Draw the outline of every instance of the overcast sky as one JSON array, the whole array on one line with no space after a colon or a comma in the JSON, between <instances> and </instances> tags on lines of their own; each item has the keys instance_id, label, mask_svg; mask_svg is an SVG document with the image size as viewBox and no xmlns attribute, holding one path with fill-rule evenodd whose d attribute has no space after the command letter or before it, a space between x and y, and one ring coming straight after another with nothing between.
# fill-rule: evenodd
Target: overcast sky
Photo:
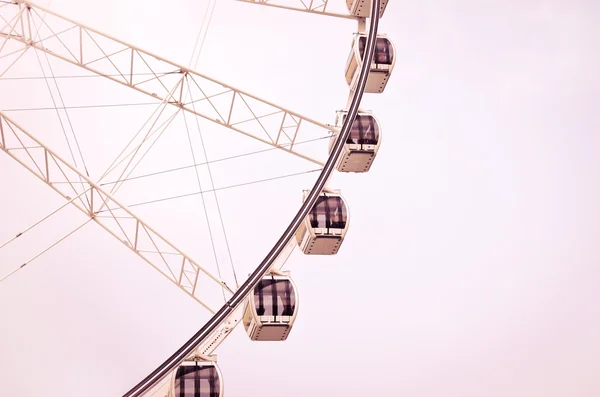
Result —
<instances>
[{"instance_id":1,"label":"overcast sky","mask_svg":"<svg viewBox=\"0 0 600 397\"><path fill-rule=\"evenodd\" d=\"M372 110L383 126L383 144L369 174L333 176L330 186L341 189L350 207L351 226L338 255L330 257L305 256L295 251L288 264L300 292L299 317L286 343L251 343L241 327L217 351L227 396L455 396L592 397L600 394L600 290L600 207L600 138L599 93L600 4L592 0L391 1L379 28L396 43L397 63L384 95L367 95L361 107ZM49 396L119 397L185 342L208 319L206 311L97 225L89 224L0 285L0 395L10 397ZM219 0L197 70L325 123L333 123L336 110L345 107L348 90L343 75L355 24L350 21ZM182 64L188 64L206 5L205 1L97 1L53 0L52 10ZM219 191L218 198L237 276L245 278L270 249L301 204L302 190L314 184L316 172ZM72 109L68 113L92 178L97 179L156 107L142 106ZM4 153L0 153L0 244L60 206L64 200ZM140 216L210 270L217 273L200 195L132 208ZM54 110L18 111L53 106L44 80L0 80L0 108L67 158L66 141ZM216 186L222 187L316 169L315 165L283 153L270 152L219 163L212 170ZM0 278L85 221L85 216L69 207L0 251ZM59 80L62 96L67 106L149 103L149 98L102 78ZM184 172L127 184L117 196L129 205L198 190L195 172ZM138 169L139 175L193 163L181 114ZM200 121L208 158L215 159L262 149L261 143ZM208 218L215 229L220 270L230 283L233 278L222 234L213 210ZM30 52L5 77L42 76L35 53ZM50 58L55 75L90 74ZM309 149L325 158L328 142L321 141ZM332 0L331 10L344 10L343 3ZM214 196L206 194L208 208L214 210Z\"/></svg>"}]
</instances>

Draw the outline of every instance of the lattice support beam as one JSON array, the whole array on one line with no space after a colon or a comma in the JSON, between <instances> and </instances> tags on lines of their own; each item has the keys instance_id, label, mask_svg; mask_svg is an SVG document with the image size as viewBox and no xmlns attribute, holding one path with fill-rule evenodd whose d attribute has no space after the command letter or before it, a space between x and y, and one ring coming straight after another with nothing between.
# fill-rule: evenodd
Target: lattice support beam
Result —
<instances>
[{"instance_id":1,"label":"lattice support beam","mask_svg":"<svg viewBox=\"0 0 600 397\"><path fill-rule=\"evenodd\" d=\"M194 71L69 19L28 1L14 0L16 2L0 5L0 16L0 59L30 48L45 52L57 58L157 99L178 107L186 111L286 152L322 166L322 161L297 151L296 145L299 135L308 139L320 138L336 128L309 118ZM6 53L1 52L8 41L22 45L19 49ZM171 89L181 81L180 88L173 93Z\"/></svg>"},{"instance_id":2,"label":"lattice support beam","mask_svg":"<svg viewBox=\"0 0 600 397\"><path fill-rule=\"evenodd\" d=\"M304 12L332 17L355 20L359 18L349 14L342 14L329 12L325 11L329 0L311 0L307 1L303 0L293 0L289 1L281 0L237 0L237 1L278 8Z\"/></svg>"},{"instance_id":3,"label":"lattice support beam","mask_svg":"<svg viewBox=\"0 0 600 397\"><path fill-rule=\"evenodd\" d=\"M204 307L212 313L215 313L208 303L208 295L215 295L214 291L224 287L229 293L234 293L224 282L212 274L171 243L115 199L106 191L67 162L11 119L4 113L0 111L0 149L10 156L94 221Z\"/></svg>"}]
</instances>

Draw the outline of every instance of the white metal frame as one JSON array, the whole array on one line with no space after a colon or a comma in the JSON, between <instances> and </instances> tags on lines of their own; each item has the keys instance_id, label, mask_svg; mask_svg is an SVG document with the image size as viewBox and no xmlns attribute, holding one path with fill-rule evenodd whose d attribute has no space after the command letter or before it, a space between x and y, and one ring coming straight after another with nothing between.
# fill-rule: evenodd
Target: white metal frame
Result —
<instances>
[{"instance_id":1,"label":"white metal frame","mask_svg":"<svg viewBox=\"0 0 600 397\"><path fill-rule=\"evenodd\" d=\"M237 1L254 4L278 8L315 14L353 20L358 18L353 15L334 13L326 11L327 5L329 0L309 0L311 1L300 0L294 1L295 5L288 5L282 4L281 0L237 0Z\"/></svg>"},{"instance_id":2,"label":"white metal frame","mask_svg":"<svg viewBox=\"0 0 600 397\"><path fill-rule=\"evenodd\" d=\"M206 298L202 299L198 296L201 291L197 288L200 283L211 280L230 293L234 293L224 281L215 276L170 242L118 201L113 196L74 167L6 115L0 111L0 149L18 162L126 246L213 314L215 310L206 303ZM98 213L103 209L107 209L105 216Z\"/></svg>"},{"instance_id":3,"label":"white metal frame","mask_svg":"<svg viewBox=\"0 0 600 397\"><path fill-rule=\"evenodd\" d=\"M243 96L261 102L262 100L203 76L172 63L169 63L151 54L130 46L125 50L121 50L108 54L105 52L103 57L92 61L85 65L83 63L83 54L78 58L73 55L73 60L69 60L66 55L57 55L50 49L41 43L45 40L53 38L57 38L63 46L68 49L62 42L58 36L74 28L79 28L79 37L82 37L84 31L89 37L93 33L121 44L127 45L119 41L80 25L40 7L23 0L14 0L14 4L18 4L18 11L16 17L7 19L3 18L1 13L3 8L8 8L6 4L0 6L0 27L3 19L7 24L0 31L0 58L11 54L2 55L1 52L5 44L10 40L17 41L25 45L18 57L9 67L10 68L28 49L32 47L50 54L78 66L91 71L137 90L161 99L158 95L150 93L133 86L143 84L148 82L136 82L134 85L133 78L134 72L129 73L130 78L128 81L123 73L119 72L123 80L115 79L105 73L93 69L89 67L89 63L96 62L103 59L108 61L114 66L112 57L118 54L131 50L132 61L129 63L133 70L133 56L142 54L157 61L163 61L180 69L159 75L154 73L154 82L161 85L168 91L163 83L166 79L164 77L171 74L182 74L187 83L187 78L190 74L205 79L216 84L220 84L229 91L226 92L233 94L229 113L223 112L231 116L234 112L233 108L236 96L241 97ZM258 282L260 275L268 271L281 267L295 246L296 242L294 238L294 234L303 218L309 209L308 205L304 205L290 225L280 240L283 244L278 242L272 251L233 297L214 317L200 332L184 346L185 350L181 349L181 354L166 361L161 367L169 368L173 368L173 364L187 356L191 350L189 348L194 340L198 339L197 343L193 345L198 347L197 351L202 350L208 352L214 350L222 341L227 334L238 324L241 317L241 298L247 294L247 290L254 283ZM199 113L194 110L191 112L232 129L255 138L273 146L286 150L284 143L280 143L279 139L282 132L290 142L288 150L289 152L319 164L319 162L296 153L292 150L300 127L300 123L304 120L323 128L331 129L331 127L312 121L287 110L264 101L263 104L272 106L279 110L275 114L282 113L282 122L277 132L277 139L273 140L269 135L270 140L265 140L255 136L251 133L241 131L232 124L229 119L225 123L223 118L216 120L211 119L210 116L204 115ZM58 33L54 33L50 37L37 41L31 39L32 35L30 19L32 8L37 8L53 16L72 23L74 27ZM306 200L312 203L314 201L328 179L331 172L333 163L331 159L337 159L341 148L337 144L334 152L325 165L325 167L315 185L314 191L309 194ZM355 115L364 90L365 81L368 71L363 67L362 75L364 76L356 87L352 88L350 104L349 105L349 114ZM179 107L187 111L191 111L185 106L189 104L181 100L178 103L175 95L167 95L162 98L165 102ZM157 379L155 374L160 374L162 370L159 368L126 395L133 393L138 394L137 390L146 387L148 378ZM42 180L44 180L44 173L37 167L37 163L32 159L39 171L39 173L35 171L32 167L28 167L20 160L10 152L10 147L6 152L22 164ZM68 165L54 154L50 152L46 147L42 146L45 156L49 155L56 162L61 162ZM371 33L371 37L375 35L377 31L378 16L374 16L374 21L370 29ZM257 115L253 113L253 117L248 121L256 121L264 128L260 122L262 118L272 115L268 114ZM100 191L96 185L92 185L88 179L84 179L86 183L90 184L90 191L92 194L95 190L101 193L105 193ZM192 103L206 100L209 104L211 96L203 94L198 101L192 100ZM287 116L294 118L295 125L290 126L285 126ZM359 22L359 32L364 30L365 22L363 18L358 18ZM295 131L295 134L286 134L284 130L288 127ZM104 204L113 199L108 195L104 194ZM340 132L343 136L347 135L347 125L344 125L344 129ZM38 147L29 147L21 144L21 148L33 149ZM5 115L0 113L0 116L10 124ZM90 214L93 214L94 206L89 206ZM47 181L48 184L64 196L68 198ZM18 30L17 25L20 25L20 34L14 34ZM378 7L379 0L372 0L378 4L372 7ZM83 41L80 41L79 48L83 48ZM48 180L50 179L49 171L46 175ZM372 48L373 43L371 42L367 45ZM26 135L33 138L23 130L22 132ZM7 149L3 140L3 149ZM0 71L0 78L5 73ZM349 222L349 208L347 208L348 212L348 224ZM213 95L224 95L224 92ZM180 91L183 92L183 83ZM326 15L324 8L322 14ZM357 19L351 16L350 19ZM27 36L25 31L29 31ZM71 167L71 171L76 171ZM81 210L85 212L85 207ZM166 376L166 373L160 376ZM26 19L23 14L27 15ZM250 108L247 103L246 107ZM93 218L97 222L97 218ZM110 233L117 237L114 233ZM162 386L160 390L164 390ZM79 52L82 54L83 50Z\"/></svg>"},{"instance_id":4,"label":"white metal frame","mask_svg":"<svg viewBox=\"0 0 600 397\"><path fill-rule=\"evenodd\" d=\"M18 58L0 73L0 77L13 66L30 47L157 99L271 146L322 166L322 161L299 152L295 147L299 135L309 134L314 135L314 131L326 131L332 127L238 89L103 33L28 1L16 0L14 4L0 5L0 22L7 21L0 32L0 59L9 55L20 52ZM8 41L19 43L24 47L3 55L2 50ZM58 31L52 28L52 24L69 26ZM137 77L144 73L151 73L151 78ZM42 38L40 32L49 32Z\"/></svg>"},{"instance_id":5,"label":"white metal frame","mask_svg":"<svg viewBox=\"0 0 600 397\"><path fill-rule=\"evenodd\" d=\"M224 336L231 331L226 329L233 323L232 327L238 324L244 301L252 292L255 285L273 268L282 266L295 246L295 238L296 234L327 183L343 149L343 141L348 137L351 126L358 111L362 97L365 91L371 59L374 53L379 20L379 14L380 0L372 0L372 17L369 28L369 34L365 50L365 55L368 62L363 63L358 81L355 88L351 90L348 106L348 117L339 134L341 138L335 145L321 173L297 214L272 249L249 277L238 289L229 301L195 334L175 353L126 393L124 397L137 397L148 391L163 379L178 365L198 349L211 349L214 345L222 342ZM359 31L365 31L365 19L359 19Z\"/></svg>"}]
</instances>

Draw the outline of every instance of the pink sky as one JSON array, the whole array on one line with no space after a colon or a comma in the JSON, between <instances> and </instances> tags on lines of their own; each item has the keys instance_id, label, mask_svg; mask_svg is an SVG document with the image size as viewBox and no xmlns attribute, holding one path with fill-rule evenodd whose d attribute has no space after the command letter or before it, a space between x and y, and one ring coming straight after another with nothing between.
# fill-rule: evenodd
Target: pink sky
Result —
<instances>
[{"instance_id":1,"label":"pink sky","mask_svg":"<svg viewBox=\"0 0 600 397\"><path fill-rule=\"evenodd\" d=\"M240 328L217 351L228 397L372 396L447 397L594 397L600 395L600 316L599 301L600 182L599 65L600 4L593 1L391 1L379 29L395 42L398 61L384 95L366 97L362 107L372 110L383 126L384 142L371 171L365 175L335 175L331 186L342 190L351 210L351 228L338 256L307 257L295 252L288 264L300 292L300 315L286 343L251 343ZM59 396L111 397L120 395L169 355L206 321L206 312L96 225L89 225L0 285L0 397ZM355 25L350 22L224 1L218 5L198 70L319 120L333 124L336 110L344 106L347 94L343 71ZM51 9L181 63L188 62L205 5L191 0L153 1L91 1L54 0ZM219 198L239 277L245 277L271 247L301 202L301 190L310 186L316 174L223 191ZM4 154L0 152L0 244L62 204L61 198ZM148 107L75 110L69 112L93 177L97 177L150 112ZM199 196L166 204L136 207L135 212L213 270ZM52 105L44 81L0 81L0 107L63 154L67 148L55 114L47 111L16 112L9 109ZM85 220L81 214L67 210L0 252L0 277ZM214 167L218 186L311 169L311 165L279 153ZM75 105L148 101L107 81L77 79L60 82L66 104ZM165 168L188 161L181 121L147 161L148 170ZM212 130L206 122L207 147L218 157L262 148L234 134ZM124 200L159 197L193 185L193 175L180 184L164 179L123 190ZM34 54L13 70L11 77L41 75ZM56 74L82 73L53 60Z\"/></svg>"}]
</instances>

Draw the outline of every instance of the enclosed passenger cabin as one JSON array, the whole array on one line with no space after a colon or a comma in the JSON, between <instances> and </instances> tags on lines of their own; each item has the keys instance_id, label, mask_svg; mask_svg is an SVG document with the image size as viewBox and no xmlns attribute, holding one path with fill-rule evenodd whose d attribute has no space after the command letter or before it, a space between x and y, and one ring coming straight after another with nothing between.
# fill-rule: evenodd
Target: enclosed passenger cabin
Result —
<instances>
[{"instance_id":1,"label":"enclosed passenger cabin","mask_svg":"<svg viewBox=\"0 0 600 397\"><path fill-rule=\"evenodd\" d=\"M297 307L298 297L295 286L289 275L269 275L262 279L255 288L253 293L249 296L244 313L243 322L250 339L256 341L281 341L286 340L297 316L298 306Z\"/></svg>"},{"instance_id":2,"label":"enclosed passenger cabin","mask_svg":"<svg viewBox=\"0 0 600 397\"><path fill-rule=\"evenodd\" d=\"M363 112L359 111L352 125L350 133L345 143L343 151L337 164L338 171L343 172L350 172L361 173L369 170L381 144L381 133L378 121L370 112ZM337 111L335 126L341 129L347 115L347 111ZM330 153L338 138L338 135L332 135L330 142Z\"/></svg>"},{"instance_id":3,"label":"enclosed passenger cabin","mask_svg":"<svg viewBox=\"0 0 600 397\"><path fill-rule=\"evenodd\" d=\"M383 92L394 67L395 63L395 52L393 44L385 35L378 35L376 41L376 46L375 51L366 85L365 92L370 93L379 93ZM365 50L367 35L363 33L355 34L351 52L346 67L346 79L351 88L354 89L357 83Z\"/></svg>"},{"instance_id":4,"label":"enclosed passenger cabin","mask_svg":"<svg viewBox=\"0 0 600 397\"><path fill-rule=\"evenodd\" d=\"M221 374L215 362L205 361L185 361L179 367L172 376L172 380L171 397L220 397L224 395Z\"/></svg>"},{"instance_id":5,"label":"enclosed passenger cabin","mask_svg":"<svg viewBox=\"0 0 600 397\"><path fill-rule=\"evenodd\" d=\"M306 254L332 255L337 253L345 236L349 223L348 211L342 196L337 192L330 193L322 193L297 232L296 236L299 247ZM306 199L309 191L304 191L304 199Z\"/></svg>"},{"instance_id":6,"label":"enclosed passenger cabin","mask_svg":"<svg viewBox=\"0 0 600 397\"><path fill-rule=\"evenodd\" d=\"M371 16L372 0L346 0L346 4L348 9L353 16L367 18ZM380 0L380 17L382 17L388 2L388 0Z\"/></svg>"}]
</instances>

